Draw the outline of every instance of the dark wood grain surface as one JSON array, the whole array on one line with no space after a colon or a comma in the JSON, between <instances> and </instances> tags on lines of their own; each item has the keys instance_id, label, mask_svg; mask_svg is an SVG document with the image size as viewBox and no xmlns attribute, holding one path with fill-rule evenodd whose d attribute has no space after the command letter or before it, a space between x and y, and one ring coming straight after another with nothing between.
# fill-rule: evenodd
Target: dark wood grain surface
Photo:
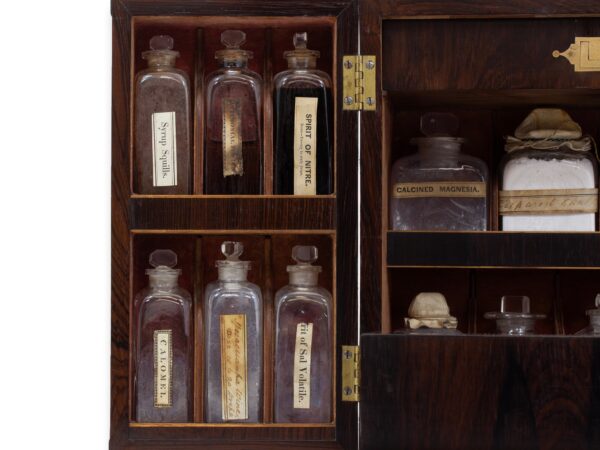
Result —
<instances>
[{"instance_id":1,"label":"dark wood grain surface","mask_svg":"<svg viewBox=\"0 0 600 450\"><path fill-rule=\"evenodd\" d=\"M366 335L362 337L361 434L361 448L365 450L406 449L484 450L531 449L591 449L600 447L599 424L600 362L600 343L597 339L565 337L535 337L517 338L490 336L440 337L426 336Z\"/></svg>"}]
</instances>

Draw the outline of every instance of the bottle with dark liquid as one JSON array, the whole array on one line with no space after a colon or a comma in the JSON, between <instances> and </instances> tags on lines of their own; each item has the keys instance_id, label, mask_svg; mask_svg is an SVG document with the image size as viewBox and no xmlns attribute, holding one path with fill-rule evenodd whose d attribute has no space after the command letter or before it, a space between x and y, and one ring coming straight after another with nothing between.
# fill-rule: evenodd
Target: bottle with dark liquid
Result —
<instances>
[{"instance_id":1,"label":"bottle with dark liquid","mask_svg":"<svg viewBox=\"0 0 600 450\"><path fill-rule=\"evenodd\" d=\"M276 75L274 79L275 92L274 97L275 147L275 193L289 195L324 195L333 193L333 111L330 76L324 72L315 69L319 52L307 49L307 33L295 33L294 40L295 50L285 52L283 57L287 58L289 69Z\"/></svg>"},{"instance_id":2,"label":"bottle with dark liquid","mask_svg":"<svg viewBox=\"0 0 600 450\"><path fill-rule=\"evenodd\" d=\"M177 284L181 270L172 268L177 264L177 255L172 250L155 250L150 257L150 264L155 268L146 270L149 280L149 286L137 294L134 304L134 321L135 337L134 341L135 381L135 417L138 422L191 422L192 404L192 389L191 384L192 374L191 295Z\"/></svg>"},{"instance_id":3,"label":"bottle with dark liquid","mask_svg":"<svg viewBox=\"0 0 600 450\"><path fill-rule=\"evenodd\" d=\"M135 84L135 165L134 192L140 194L191 194L190 109L190 91L188 75L173 66L180 52L173 51L173 39L169 36L154 36L150 41L150 50L142 53L142 57L148 62L148 67L137 74Z\"/></svg>"},{"instance_id":4,"label":"bottle with dark liquid","mask_svg":"<svg viewBox=\"0 0 600 450\"><path fill-rule=\"evenodd\" d=\"M262 189L261 107L261 98L262 81L260 75L248 69L247 64L253 53L239 48L246 40L245 32L237 30L227 30L222 33L221 41L227 49L217 51L215 55L222 67L208 76L206 86L206 103L204 153L204 194L260 194Z\"/></svg>"},{"instance_id":5,"label":"bottle with dark liquid","mask_svg":"<svg viewBox=\"0 0 600 450\"><path fill-rule=\"evenodd\" d=\"M317 285L321 267L311 265L317 258L317 248L313 246L295 246L292 251L292 257L298 264L288 266L289 284L278 291L275 298L276 316L275 385L274 420L279 423L325 423L331 421L332 397L332 296L327 290Z\"/></svg>"}]
</instances>

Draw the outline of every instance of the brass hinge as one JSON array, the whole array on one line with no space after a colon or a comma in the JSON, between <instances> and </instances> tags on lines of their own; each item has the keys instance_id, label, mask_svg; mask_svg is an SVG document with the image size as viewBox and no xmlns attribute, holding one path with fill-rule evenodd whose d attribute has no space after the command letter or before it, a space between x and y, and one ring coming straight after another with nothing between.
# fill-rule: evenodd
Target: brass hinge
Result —
<instances>
[{"instance_id":1,"label":"brass hinge","mask_svg":"<svg viewBox=\"0 0 600 450\"><path fill-rule=\"evenodd\" d=\"M376 57L373 55L345 55L343 58L343 110L353 110L376 111Z\"/></svg>"},{"instance_id":2,"label":"brass hinge","mask_svg":"<svg viewBox=\"0 0 600 450\"><path fill-rule=\"evenodd\" d=\"M342 345L342 401L359 402L360 371L360 350L359 346L352 346Z\"/></svg>"},{"instance_id":3,"label":"brass hinge","mask_svg":"<svg viewBox=\"0 0 600 450\"><path fill-rule=\"evenodd\" d=\"M562 56L569 60L574 67L574 72L591 72L600 71L600 37L575 37L575 43L571 44L569 48L563 52L556 50L553 51L552 55L556 58Z\"/></svg>"}]
</instances>

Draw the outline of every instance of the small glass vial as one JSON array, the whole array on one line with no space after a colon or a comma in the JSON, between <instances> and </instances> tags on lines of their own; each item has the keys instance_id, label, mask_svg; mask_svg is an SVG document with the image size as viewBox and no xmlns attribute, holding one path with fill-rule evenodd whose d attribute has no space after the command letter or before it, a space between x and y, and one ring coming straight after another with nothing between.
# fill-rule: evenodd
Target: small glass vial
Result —
<instances>
[{"instance_id":1,"label":"small glass vial","mask_svg":"<svg viewBox=\"0 0 600 450\"><path fill-rule=\"evenodd\" d=\"M177 262L177 256L172 250L156 250L150 256L150 264L155 268L146 270L150 285L136 295L134 303L134 321L135 332L134 345L135 377L135 417L138 422L191 422L192 406L192 370L193 352L191 332L191 295L177 284L181 271L173 268Z\"/></svg>"},{"instance_id":2,"label":"small glass vial","mask_svg":"<svg viewBox=\"0 0 600 450\"><path fill-rule=\"evenodd\" d=\"M186 73L174 67L179 52L173 50L173 39L169 36L154 36L150 41L150 50L142 53L142 57L148 62L148 67L137 74L135 82L135 165L134 192L141 194L191 194L190 113L190 83Z\"/></svg>"},{"instance_id":3,"label":"small glass vial","mask_svg":"<svg viewBox=\"0 0 600 450\"><path fill-rule=\"evenodd\" d=\"M540 320L547 317L543 314L530 313L530 298L526 296L503 296L501 300L501 305L500 312L488 312L484 314L484 318L496 321L497 333L500 334L518 336L535 334L535 324L536 320Z\"/></svg>"},{"instance_id":4,"label":"small glass vial","mask_svg":"<svg viewBox=\"0 0 600 450\"><path fill-rule=\"evenodd\" d=\"M586 311L586 315L588 315L590 319L590 324L585 328L577 332L576 335L584 336L585 335L596 336L600 336L600 294L598 294L595 299L595 304L596 308L592 309Z\"/></svg>"},{"instance_id":5,"label":"small glass vial","mask_svg":"<svg viewBox=\"0 0 600 450\"><path fill-rule=\"evenodd\" d=\"M250 262L238 260L244 249L240 242L226 242L222 243L221 250L226 259L215 262L218 269L218 280L211 283L206 287L204 304L205 312L205 420L210 423L225 422L237 422L254 423L262 421L263 353L262 298L260 288L247 280L247 273L250 268Z\"/></svg>"},{"instance_id":6,"label":"small glass vial","mask_svg":"<svg viewBox=\"0 0 600 450\"><path fill-rule=\"evenodd\" d=\"M204 194L260 194L262 189L262 176L263 160L261 139L262 81L260 75L248 69L248 59L253 57L252 52L239 48L246 40L245 32L237 30L227 30L222 33L221 42L226 48L216 52L215 57L221 65L220 69L208 75L206 85L206 104L204 152Z\"/></svg>"},{"instance_id":7,"label":"small glass vial","mask_svg":"<svg viewBox=\"0 0 600 450\"><path fill-rule=\"evenodd\" d=\"M333 109L331 89L331 80L328 74L316 69L319 52L307 49L307 32L294 34L294 50L283 52L288 62L288 70L279 73L274 77L275 169L275 193L289 195L324 195L333 193Z\"/></svg>"},{"instance_id":8,"label":"small glass vial","mask_svg":"<svg viewBox=\"0 0 600 450\"><path fill-rule=\"evenodd\" d=\"M418 153L398 159L393 165L390 177L389 218L391 230L448 230L452 231L461 230L467 231L486 230L488 215L487 187L488 170L486 165L481 159L461 153L462 138L451 137L458 129L458 119L451 114L431 113L421 116L421 130L426 137L413 138L410 143L418 145Z\"/></svg>"},{"instance_id":9,"label":"small glass vial","mask_svg":"<svg viewBox=\"0 0 600 450\"><path fill-rule=\"evenodd\" d=\"M298 264L286 267L289 274L289 284L280 289L275 295L276 319L275 386L274 421L280 423L324 423L332 421L332 296L327 290L317 285L320 267L310 264L318 259L317 248L313 246L295 246L292 251L292 257Z\"/></svg>"}]
</instances>

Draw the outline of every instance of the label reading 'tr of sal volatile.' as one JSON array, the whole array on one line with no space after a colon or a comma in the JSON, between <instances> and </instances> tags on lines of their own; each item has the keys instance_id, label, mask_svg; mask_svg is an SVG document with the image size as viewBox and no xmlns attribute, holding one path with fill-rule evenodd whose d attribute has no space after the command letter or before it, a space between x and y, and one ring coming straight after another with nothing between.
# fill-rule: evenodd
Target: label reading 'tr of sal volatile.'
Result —
<instances>
[{"instance_id":1,"label":"label reading 'tr of sal volatile.'","mask_svg":"<svg viewBox=\"0 0 600 450\"><path fill-rule=\"evenodd\" d=\"M318 97L295 97L295 104L294 131L294 195L316 195L316 177L317 171L316 163L317 149L317 113Z\"/></svg>"},{"instance_id":2,"label":"label reading 'tr of sal volatile.'","mask_svg":"<svg viewBox=\"0 0 600 450\"><path fill-rule=\"evenodd\" d=\"M296 331L296 337L294 357L293 380L293 407L296 409L310 409L311 385L311 358L313 330L313 323L298 323Z\"/></svg>"}]
</instances>

